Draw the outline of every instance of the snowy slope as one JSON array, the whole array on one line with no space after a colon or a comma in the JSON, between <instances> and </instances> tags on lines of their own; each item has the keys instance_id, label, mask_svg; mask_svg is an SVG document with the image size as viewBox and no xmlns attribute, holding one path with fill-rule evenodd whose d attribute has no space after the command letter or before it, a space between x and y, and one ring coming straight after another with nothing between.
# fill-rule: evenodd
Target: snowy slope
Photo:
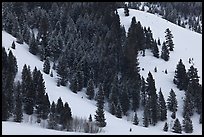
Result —
<instances>
[{"instance_id":1,"label":"snowy slope","mask_svg":"<svg viewBox=\"0 0 204 137\"><path fill-rule=\"evenodd\" d=\"M174 53L171 52L170 62L166 62L161 59L157 59L152 56L151 52L146 52L146 57L139 57L140 67L146 69L143 71L141 71L141 75L146 79L148 71L151 71L155 79L157 90L160 88L159 85L161 86L165 99L167 98L169 94L170 88L173 88L177 95L178 102L179 107L183 106L181 98L184 95L182 91L178 91L172 81L173 77L173 73L180 58L182 58L186 68L189 68L188 63L188 57L193 57L194 59L195 67L197 67L199 72L200 77L202 73L201 55L202 55L201 49L203 48L201 46L202 42L201 35L191 31L184 29L166 21L154 15L140 11L132 10L130 8L130 17L125 17L123 13L123 9L118 9L119 14L120 16L121 24L125 24L126 31L130 25L131 19L133 15L135 16L137 21L139 20L143 26L150 26L153 33L153 38L160 38L161 42L163 42L165 34L164 31L168 26L172 32L174 36L175 49ZM48 93L50 101L56 101L60 97L62 98L63 102L67 101L71 107L72 113L75 116L86 118L91 114L93 116L96 110L95 101L91 101L86 98L84 93L80 93L76 94L70 91L69 87L56 87L56 81L57 77L55 71L53 78L46 74L42 72L43 63L35 56L28 52L28 44L23 44L21 45L16 43L16 49L14 50L10 48L13 41L17 40L9 34L2 30L2 46L6 47L7 53L10 49L17 58L18 70L17 79L20 79L22 70L24 64L30 65L32 71L35 66L43 73L44 81L45 79L46 92ZM164 122L159 122L156 127L150 126L149 128L145 128L141 126L142 122L142 116L138 115L140 118L140 122L139 126L135 126L129 121L122 119L117 118L106 111L105 114L107 125L103 130L104 132L97 134L147 134L151 135L166 134L176 134L171 132L163 132ZM3 134L75 134L70 132L55 131L41 128L35 125L34 126L27 123L17 124L13 122L2 122L3 126ZM193 120L194 130L193 134L202 134L202 125L198 125L198 115L194 115L192 119ZM177 115L178 115L180 121L182 120L181 111L179 111ZM156 65L158 69L158 73L154 73L153 70ZM168 69L168 74L166 75L161 71L167 69ZM183 54L182 47L185 47L185 54ZM128 132L130 128L132 128L132 132ZM26 128L30 132L24 132ZM142 114L142 111L137 113ZM81 133L75 133L78 134L83 134ZM80 97L84 96L84 98Z\"/></svg>"}]
</instances>

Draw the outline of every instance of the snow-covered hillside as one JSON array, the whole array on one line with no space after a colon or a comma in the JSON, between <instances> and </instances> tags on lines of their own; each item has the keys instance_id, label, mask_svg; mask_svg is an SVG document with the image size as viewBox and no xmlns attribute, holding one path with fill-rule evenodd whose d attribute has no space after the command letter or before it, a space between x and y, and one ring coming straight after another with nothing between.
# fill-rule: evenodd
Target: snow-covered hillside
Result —
<instances>
[{"instance_id":1,"label":"snow-covered hillside","mask_svg":"<svg viewBox=\"0 0 204 137\"><path fill-rule=\"evenodd\" d=\"M136 16L136 21L140 21L142 25L148 27L149 25L152 31L154 39L160 38L162 43L165 39L165 34L164 32L166 28L170 28L174 37L173 41L175 45L174 51L170 53L170 60L166 62L160 58L161 59L154 58L151 52L147 51L145 57L139 56L140 67L145 69L139 73L146 79L148 72L151 71L153 76L155 80L157 91L161 88L166 100L168 96L170 89L173 88L177 96L179 111L177 112L177 116L181 122L183 119L181 115L183 103L182 98L184 95L184 91L179 91L173 83L173 78L175 69L179 59L182 59L187 69L191 66L188 63L188 58L194 58L194 63L196 68L198 68L200 78L200 82L202 82L202 35L199 34L180 27L152 14L140 11L130 9L130 16L126 17L124 15L124 9L117 9L120 16L121 24L125 26L126 30L127 31L133 16ZM73 116L83 117L88 119L90 113L93 117L96 110L95 101L91 101L87 99L83 91L76 94L71 91L68 87L57 87L56 84L57 77L54 71L54 78L42 72L43 63L35 56L31 54L28 50L28 44L23 44L21 45L16 43L16 49L11 49L11 45L13 41L17 40L9 34L2 30L2 46L6 47L7 53L10 49L17 58L18 70L17 79L20 79L22 70L24 64L30 65L32 71L35 66L43 73L44 81L45 79L46 92L48 93L50 101L56 101L60 96L64 102L68 102L70 107L72 111ZM105 115L107 126L103 128L103 132L97 134L129 134L133 135L136 134L147 135L145 134L154 135L159 135L176 134L169 131L164 133L163 130L164 122L160 122L155 126L149 126L148 128L142 127L142 115L141 117L142 112L138 112L139 122L141 123L137 126L133 125L130 121L127 121L125 117L122 119L117 118L109 113L110 112L105 111ZM75 134L70 132L55 131L41 128L35 125L31 126L31 125L27 123L17 124L13 122L2 122L3 126L2 129L4 134L71 134ZM194 114L192 118L194 128L194 132L191 134L202 134L202 124L198 124L199 115ZM156 65L158 71L156 74L153 70ZM168 71L168 75L163 72L166 68ZM132 127L132 132L128 131ZM187 133L182 132L183 135ZM76 133L77 134L84 134L82 133Z\"/></svg>"}]
</instances>

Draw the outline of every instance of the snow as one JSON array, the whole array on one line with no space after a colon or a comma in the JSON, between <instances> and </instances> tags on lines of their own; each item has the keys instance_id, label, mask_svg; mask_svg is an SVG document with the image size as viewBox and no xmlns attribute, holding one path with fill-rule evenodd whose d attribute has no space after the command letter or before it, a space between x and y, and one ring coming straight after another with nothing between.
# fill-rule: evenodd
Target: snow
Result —
<instances>
[{"instance_id":1,"label":"snow","mask_svg":"<svg viewBox=\"0 0 204 137\"><path fill-rule=\"evenodd\" d=\"M164 31L168 28L171 30L174 37L173 41L175 45L174 51L170 53L170 60L166 62L160 58L160 59L155 58L150 51L146 51L146 57L139 56L140 68L144 68L144 71L140 71L141 75L146 79L148 73L150 70L155 80L156 87L158 93L160 86L166 100L168 96L171 88L175 91L177 96L179 111L177 112L177 116L181 123L183 119L182 116L182 106L183 104L182 97L184 97L184 91L179 91L173 83L173 78L175 69L178 62L181 57L187 69L191 66L188 63L188 57L194 58L194 65L198 70L200 78L200 82L202 83L202 35L189 30L183 28L171 23L159 17L149 13L136 10L130 9L130 16L124 16L124 8L118 9L118 13L120 17L121 24L125 26L126 31L128 30L132 17L135 16L137 21L141 21L141 25L148 27L149 25L152 31L154 39L160 38L161 44L165 39L165 35ZM15 50L11 48L12 42L17 40L13 36L2 30L2 46L4 46L7 52L11 50L17 59L18 69L18 73L16 79L17 80L21 79L21 74L24 64L30 65L32 72L35 67L43 73L43 77L45 81L46 91L48 93L50 102L55 101L55 103L60 96L64 102L68 102L70 107L71 107L72 115L88 119L90 113L93 117L96 110L95 101L87 99L83 89L82 91L77 94L73 93L68 87L57 87L56 84L57 77L55 71L53 70L54 77L51 77L43 72L43 62L37 57L31 54L28 50L28 45L24 43L25 44L20 44L16 43L16 48ZM173 135L177 134L170 131L166 132L163 131L164 122L158 122L156 126L149 126L148 128L142 127L142 117L143 111L139 111L137 112L140 122L138 126L132 124L131 120L133 116L131 113L129 117L124 117L121 119L117 118L109 113L110 112L105 111L105 115L107 126L103 128L103 132L97 134L105 135L106 134L111 135L115 134L122 135L128 135L126 134L135 135ZM43 128L39 126L24 122L20 123L11 122L7 121L8 122L2 122L2 134L45 134L53 135L62 134L86 134L84 133L68 132L51 130ZM194 132L191 134L202 134L202 124L198 124L199 114L194 114L192 118L194 128ZM168 71L168 75L163 72L166 68ZM155 74L154 69L155 65L158 71ZM172 114L168 112L168 118ZM132 132L128 131L132 127ZM182 132L183 135L187 133ZM159 47L159 48L161 52L161 47Z\"/></svg>"}]
</instances>

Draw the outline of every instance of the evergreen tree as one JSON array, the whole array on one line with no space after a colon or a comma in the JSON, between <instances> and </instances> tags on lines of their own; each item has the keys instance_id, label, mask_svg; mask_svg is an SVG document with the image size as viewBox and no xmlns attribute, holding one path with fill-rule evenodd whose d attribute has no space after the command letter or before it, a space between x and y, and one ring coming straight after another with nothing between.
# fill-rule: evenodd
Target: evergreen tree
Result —
<instances>
[{"instance_id":1,"label":"evergreen tree","mask_svg":"<svg viewBox=\"0 0 204 137\"><path fill-rule=\"evenodd\" d=\"M43 72L46 72L44 73L49 74L50 70L50 63L48 58L47 57L43 65Z\"/></svg>"},{"instance_id":2,"label":"evergreen tree","mask_svg":"<svg viewBox=\"0 0 204 137\"><path fill-rule=\"evenodd\" d=\"M129 10L127 6L127 4L125 4L124 11L125 16L129 16Z\"/></svg>"},{"instance_id":3,"label":"evergreen tree","mask_svg":"<svg viewBox=\"0 0 204 137\"><path fill-rule=\"evenodd\" d=\"M23 114L22 109L23 109L22 106L22 100L21 87L20 83L18 80L16 87L16 96L15 100L14 115L14 122L21 122L23 118Z\"/></svg>"},{"instance_id":4,"label":"evergreen tree","mask_svg":"<svg viewBox=\"0 0 204 137\"><path fill-rule=\"evenodd\" d=\"M91 122L92 122L92 117L90 113L88 121Z\"/></svg>"},{"instance_id":5,"label":"evergreen tree","mask_svg":"<svg viewBox=\"0 0 204 137\"><path fill-rule=\"evenodd\" d=\"M69 106L67 102L65 102L62 113L60 120L61 118L63 128L66 128L69 123L69 122L72 118L71 108Z\"/></svg>"},{"instance_id":6,"label":"evergreen tree","mask_svg":"<svg viewBox=\"0 0 204 137\"><path fill-rule=\"evenodd\" d=\"M53 77L53 71L51 71L50 76Z\"/></svg>"},{"instance_id":7,"label":"evergreen tree","mask_svg":"<svg viewBox=\"0 0 204 137\"><path fill-rule=\"evenodd\" d=\"M48 94L46 93L43 98L43 103L42 110L42 114L41 118L44 120L48 118L48 114L50 113L50 104Z\"/></svg>"},{"instance_id":8,"label":"evergreen tree","mask_svg":"<svg viewBox=\"0 0 204 137\"><path fill-rule=\"evenodd\" d=\"M175 71L175 75L173 80L174 84L176 84L179 89L182 90L187 90L188 80L187 74L186 71L184 64L183 65L181 58L180 60Z\"/></svg>"},{"instance_id":9,"label":"evergreen tree","mask_svg":"<svg viewBox=\"0 0 204 137\"><path fill-rule=\"evenodd\" d=\"M91 78L88 82L87 86L86 95L88 95L88 99L90 99L90 100L94 98L94 93L95 95L94 90L94 84L92 79Z\"/></svg>"},{"instance_id":10,"label":"evergreen tree","mask_svg":"<svg viewBox=\"0 0 204 137\"><path fill-rule=\"evenodd\" d=\"M77 75L75 73L72 77L71 81L70 82L70 88L72 92L77 93L78 82L77 81Z\"/></svg>"},{"instance_id":11,"label":"evergreen tree","mask_svg":"<svg viewBox=\"0 0 204 137\"><path fill-rule=\"evenodd\" d=\"M166 121L164 126L163 131L167 132L168 130L168 125Z\"/></svg>"},{"instance_id":12,"label":"evergreen tree","mask_svg":"<svg viewBox=\"0 0 204 137\"><path fill-rule=\"evenodd\" d=\"M183 122L183 131L186 133L192 133L193 131L193 127L192 120L191 120L189 115L185 115Z\"/></svg>"},{"instance_id":13,"label":"evergreen tree","mask_svg":"<svg viewBox=\"0 0 204 137\"><path fill-rule=\"evenodd\" d=\"M127 115L127 111L128 111L130 107L130 103L128 95L127 90L126 91L122 91L122 93L120 93L119 101L120 101L122 113L125 115Z\"/></svg>"},{"instance_id":14,"label":"evergreen tree","mask_svg":"<svg viewBox=\"0 0 204 137\"><path fill-rule=\"evenodd\" d=\"M158 42L157 42L160 47L161 44L160 39L158 37Z\"/></svg>"},{"instance_id":15,"label":"evergreen tree","mask_svg":"<svg viewBox=\"0 0 204 137\"><path fill-rule=\"evenodd\" d=\"M178 108L177 103L177 101L175 91L174 93L173 89L171 89L170 94L168 97L167 102L167 108L172 112L176 112L177 110L177 106Z\"/></svg>"},{"instance_id":16,"label":"evergreen tree","mask_svg":"<svg viewBox=\"0 0 204 137\"><path fill-rule=\"evenodd\" d=\"M163 43L161 54L161 58L165 60L166 61L170 60L169 59L169 53L170 55L169 50L167 47L165 43Z\"/></svg>"},{"instance_id":17,"label":"evergreen tree","mask_svg":"<svg viewBox=\"0 0 204 137\"><path fill-rule=\"evenodd\" d=\"M138 117L137 116L137 112L135 112L133 123L134 125L138 125L139 123Z\"/></svg>"},{"instance_id":18,"label":"evergreen tree","mask_svg":"<svg viewBox=\"0 0 204 137\"><path fill-rule=\"evenodd\" d=\"M199 124L202 124L202 114L201 112L199 120Z\"/></svg>"},{"instance_id":19,"label":"evergreen tree","mask_svg":"<svg viewBox=\"0 0 204 137\"><path fill-rule=\"evenodd\" d=\"M157 72L157 67L156 68L155 66L154 71Z\"/></svg>"},{"instance_id":20,"label":"evergreen tree","mask_svg":"<svg viewBox=\"0 0 204 137\"><path fill-rule=\"evenodd\" d=\"M149 118L150 120L149 112L149 101L147 101L147 102L144 109L143 118L143 125L144 127L148 127L150 123L150 122Z\"/></svg>"},{"instance_id":21,"label":"evergreen tree","mask_svg":"<svg viewBox=\"0 0 204 137\"><path fill-rule=\"evenodd\" d=\"M166 46L170 49L168 50L173 51L174 46L172 38L173 38L173 36L169 28L168 27L165 31L166 35L165 38L166 36L166 42L165 40Z\"/></svg>"},{"instance_id":22,"label":"evergreen tree","mask_svg":"<svg viewBox=\"0 0 204 137\"><path fill-rule=\"evenodd\" d=\"M146 83L144 77L142 77L141 84L141 106L144 107L145 107L147 98L146 87Z\"/></svg>"},{"instance_id":23,"label":"evergreen tree","mask_svg":"<svg viewBox=\"0 0 204 137\"><path fill-rule=\"evenodd\" d=\"M192 97L190 94L191 93L185 92L185 97L183 109L183 116L185 119L186 115L191 116L193 115L194 111L194 109Z\"/></svg>"},{"instance_id":24,"label":"evergreen tree","mask_svg":"<svg viewBox=\"0 0 204 137\"><path fill-rule=\"evenodd\" d=\"M9 117L8 106L7 99L4 92L2 92L2 121L6 121Z\"/></svg>"},{"instance_id":25,"label":"evergreen tree","mask_svg":"<svg viewBox=\"0 0 204 137\"><path fill-rule=\"evenodd\" d=\"M176 117L176 112L172 112L171 117L173 119L177 118Z\"/></svg>"},{"instance_id":26,"label":"evergreen tree","mask_svg":"<svg viewBox=\"0 0 204 137\"><path fill-rule=\"evenodd\" d=\"M178 133L180 133L181 135L182 131L182 130L180 122L177 117L172 128L173 132Z\"/></svg>"},{"instance_id":27,"label":"evergreen tree","mask_svg":"<svg viewBox=\"0 0 204 137\"><path fill-rule=\"evenodd\" d=\"M116 113L116 107L114 103L115 102L108 103L110 104L110 108L109 106L110 110L110 113L113 115L117 114Z\"/></svg>"},{"instance_id":28,"label":"evergreen tree","mask_svg":"<svg viewBox=\"0 0 204 137\"><path fill-rule=\"evenodd\" d=\"M154 41L152 47L152 52L154 57L159 58L159 51L156 41Z\"/></svg>"},{"instance_id":29,"label":"evergreen tree","mask_svg":"<svg viewBox=\"0 0 204 137\"><path fill-rule=\"evenodd\" d=\"M37 54L39 51L37 43L35 39L34 33L33 32L31 37L30 35L29 42L29 52L33 54L33 55L37 55Z\"/></svg>"},{"instance_id":30,"label":"evergreen tree","mask_svg":"<svg viewBox=\"0 0 204 137\"><path fill-rule=\"evenodd\" d=\"M50 113L48 117L48 129L57 129L57 125L56 112L56 106L53 100L50 110Z\"/></svg>"},{"instance_id":31,"label":"evergreen tree","mask_svg":"<svg viewBox=\"0 0 204 137\"><path fill-rule=\"evenodd\" d=\"M116 113L115 113L117 118L122 118L122 110L121 105L122 104L118 103L116 109Z\"/></svg>"},{"instance_id":32,"label":"evergreen tree","mask_svg":"<svg viewBox=\"0 0 204 137\"><path fill-rule=\"evenodd\" d=\"M100 127L105 127L106 125L104 113L104 109L103 111L104 107L104 93L103 86L101 85L99 85L99 89L97 97L97 107L96 114L93 116L95 116L96 124Z\"/></svg>"},{"instance_id":33,"label":"evergreen tree","mask_svg":"<svg viewBox=\"0 0 204 137\"><path fill-rule=\"evenodd\" d=\"M62 124L62 121L61 123L60 118L63 112L63 103L61 98L58 98L56 108L56 115L57 123Z\"/></svg>"},{"instance_id":34,"label":"evergreen tree","mask_svg":"<svg viewBox=\"0 0 204 137\"><path fill-rule=\"evenodd\" d=\"M76 73L77 77L76 75L77 81L77 91L81 91L84 85L84 76L83 71L77 71L77 75Z\"/></svg>"},{"instance_id":35,"label":"evergreen tree","mask_svg":"<svg viewBox=\"0 0 204 137\"><path fill-rule=\"evenodd\" d=\"M155 84L155 80L154 80L152 75L150 71L148 74L147 81L146 79L147 83L147 90L148 98L150 99L148 99L150 103L149 110L150 108L150 116L151 122L154 126L157 122L158 118L157 106L158 108L157 103L157 97Z\"/></svg>"},{"instance_id":36,"label":"evergreen tree","mask_svg":"<svg viewBox=\"0 0 204 137\"><path fill-rule=\"evenodd\" d=\"M167 110L165 101L162 93L161 89L160 87L159 95L158 100L159 98L158 104L159 102L159 107L160 109L159 108L160 112L160 120L163 121L167 119Z\"/></svg>"},{"instance_id":37,"label":"evergreen tree","mask_svg":"<svg viewBox=\"0 0 204 137\"><path fill-rule=\"evenodd\" d=\"M15 49L16 45L15 46L14 40L11 47L13 49Z\"/></svg>"}]
</instances>

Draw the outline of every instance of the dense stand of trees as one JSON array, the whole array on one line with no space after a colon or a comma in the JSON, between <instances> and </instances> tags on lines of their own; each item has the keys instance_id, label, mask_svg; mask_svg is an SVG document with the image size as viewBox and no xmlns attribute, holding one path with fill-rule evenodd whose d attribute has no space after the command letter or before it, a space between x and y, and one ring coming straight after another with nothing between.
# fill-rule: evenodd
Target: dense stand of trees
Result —
<instances>
[{"instance_id":1,"label":"dense stand of trees","mask_svg":"<svg viewBox=\"0 0 204 137\"><path fill-rule=\"evenodd\" d=\"M154 40L150 27L142 27L142 24L133 17L127 35L123 26L121 26L119 16L116 9L121 3L112 2L110 3L102 2L104 3L82 3L78 2L62 3L55 2L51 3L40 3L36 2L31 4L23 2L4 2L2 6L2 13L3 17L2 24L3 29L17 38L16 42L21 43L26 42L29 46L29 52L37 56L44 62L43 67L43 72L53 76L51 69L51 62L53 62L52 70L56 70L58 78L56 86L69 86L72 92L77 93L86 87L86 94L88 99L97 101L97 109L94 116L95 120L93 122L90 114L89 121L83 121L84 132L97 132L100 130L95 127L105 127L107 123L105 118L104 105L107 101L109 107L107 111L119 118L128 115L130 110L134 112L134 117L133 124L138 125L139 121L137 115L137 111L140 107L143 111L143 126L156 125L158 121L165 121L167 118L167 109L172 112L174 119L176 118L177 104L176 94L170 89L170 95L165 102L161 88L157 95L157 90L155 86L155 81L150 71L146 80L140 76L140 70L138 58L139 52L145 57L145 50L151 50L154 57L158 58L160 57L168 62L170 51L174 50L173 36L168 28L165 30L166 34L166 41L163 42L161 55L159 55L158 45L161 45L160 40ZM2 120L8 120L11 116L15 122L21 122L23 114L31 116L36 115L38 124L46 120L48 121L48 128L52 129L73 131L74 124L78 119L73 119L70 106L67 102L63 103L61 98L58 99L57 103L49 101L49 97L46 91L45 85L41 71L36 68L31 72L30 67L25 64L22 71L22 82L13 82L17 73L17 62L11 51L16 49L15 42L13 42L8 55L2 46ZM188 133L193 132L192 123L190 119L194 112L202 115L202 87L199 83L197 69L192 65L187 73L184 65L180 59L175 72L173 81L180 90L185 90L185 95L183 111L183 130ZM176 119L173 132L181 133L180 128L180 122ZM129 13L127 5L124 13L127 17ZM168 131L168 125L165 124L163 131ZM156 66L154 71L157 72Z\"/></svg>"}]
</instances>

